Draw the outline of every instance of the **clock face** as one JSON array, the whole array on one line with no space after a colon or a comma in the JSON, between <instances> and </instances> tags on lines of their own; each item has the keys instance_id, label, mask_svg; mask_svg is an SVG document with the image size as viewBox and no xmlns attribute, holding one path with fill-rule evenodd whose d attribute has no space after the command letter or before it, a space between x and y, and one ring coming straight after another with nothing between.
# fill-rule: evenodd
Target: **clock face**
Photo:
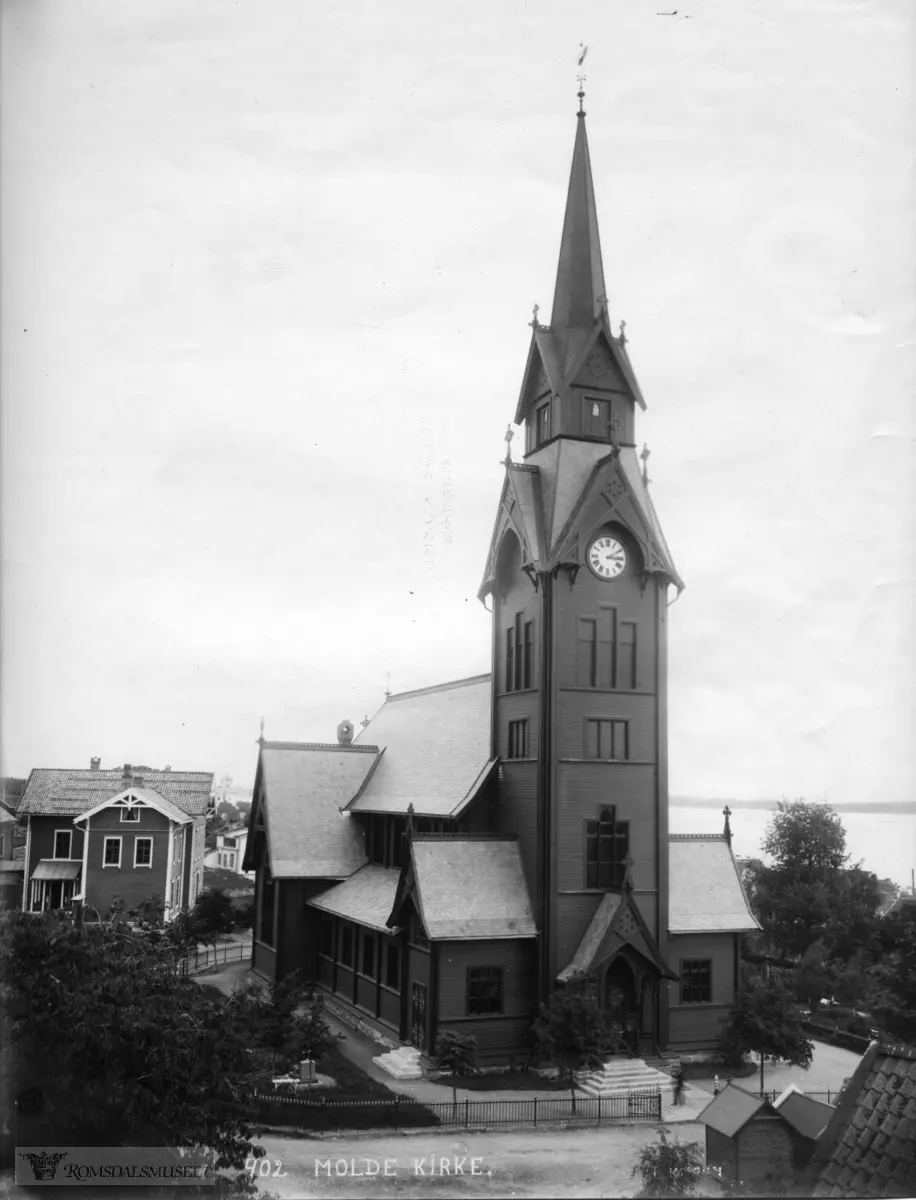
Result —
<instances>
[{"instance_id":1,"label":"clock face","mask_svg":"<svg viewBox=\"0 0 916 1200\"><path fill-rule=\"evenodd\" d=\"M626 564L626 552L621 543L614 537L607 535L602 535L594 540L589 547L587 557L588 563L593 572L601 579L612 579L620 575Z\"/></svg>"}]
</instances>

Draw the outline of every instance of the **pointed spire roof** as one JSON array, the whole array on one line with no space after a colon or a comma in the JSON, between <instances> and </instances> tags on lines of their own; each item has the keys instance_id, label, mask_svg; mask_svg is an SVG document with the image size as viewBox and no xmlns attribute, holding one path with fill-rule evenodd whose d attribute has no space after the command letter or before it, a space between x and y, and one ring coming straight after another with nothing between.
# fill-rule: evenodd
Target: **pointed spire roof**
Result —
<instances>
[{"instance_id":1,"label":"pointed spire roof","mask_svg":"<svg viewBox=\"0 0 916 1200\"><path fill-rule=\"evenodd\" d=\"M552 333L561 337L570 329L592 329L601 314L606 298L595 198L588 146L584 110L577 113L577 126L550 328Z\"/></svg>"}]
</instances>

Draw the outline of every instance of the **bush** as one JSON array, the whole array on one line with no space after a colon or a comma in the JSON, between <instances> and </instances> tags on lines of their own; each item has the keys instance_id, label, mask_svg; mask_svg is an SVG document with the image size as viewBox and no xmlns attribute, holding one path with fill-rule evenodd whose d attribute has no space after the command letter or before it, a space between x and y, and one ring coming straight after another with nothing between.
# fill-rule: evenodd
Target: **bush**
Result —
<instances>
[{"instance_id":1,"label":"bush","mask_svg":"<svg viewBox=\"0 0 916 1200\"><path fill-rule=\"evenodd\" d=\"M642 1187L638 1195L642 1197L669 1197L695 1195L697 1178L703 1169L703 1152L697 1143L669 1142L666 1131L662 1129L657 1143L642 1148L632 1174L639 1175L642 1181Z\"/></svg>"}]
</instances>

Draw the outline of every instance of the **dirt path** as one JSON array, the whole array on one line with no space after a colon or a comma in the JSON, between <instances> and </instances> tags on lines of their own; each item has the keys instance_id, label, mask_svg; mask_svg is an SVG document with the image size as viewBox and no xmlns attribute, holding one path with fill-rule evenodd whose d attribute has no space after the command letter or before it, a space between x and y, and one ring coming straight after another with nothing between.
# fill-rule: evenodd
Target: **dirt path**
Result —
<instances>
[{"instance_id":1,"label":"dirt path","mask_svg":"<svg viewBox=\"0 0 916 1200\"><path fill-rule=\"evenodd\" d=\"M270 1162L271 1177L258 1180L262 1190L284 1198L301 1197L367 1198L400 1195L466 1197L623 1197L636 1195L640 1181L631 1174L640 1148L657 1140L659 1128L651 1124L584 1130L451 1134L371 1135L314 1139L260 1138ZM693 1123L667 1130L671 1139L704 1144L704 1128ZM711 1179L700 1177L699 1195L721 1195L720 1189Z\"/></svg>"}]
</instances>

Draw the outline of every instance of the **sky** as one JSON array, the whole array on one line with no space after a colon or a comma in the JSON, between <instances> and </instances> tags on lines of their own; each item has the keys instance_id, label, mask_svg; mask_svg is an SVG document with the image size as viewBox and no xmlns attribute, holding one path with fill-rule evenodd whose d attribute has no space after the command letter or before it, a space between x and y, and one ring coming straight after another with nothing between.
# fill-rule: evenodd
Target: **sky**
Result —
<instances>
[{"instance_id":1,"label":"sky","mask_svg":"<svg viewBox=\"0 0 916 1200\"><path fill-rule=\"evenodd\" d=\"M334 741L337 722L374 714L385 695L489 670L489 618L477 597L502 480L503 434L515 410L536 302L549 313L575 127L576 55L587 43L585 103L611 317L627 321L628 349L648 405L636 432L649 446L653 497L686 589L670 612L669 780L674 795L741 799L796 797L864 805L915 800L916 241L913 228L915 14L908 0L687 0L684 8L649 0L304 4L299 0L5 0L2 9L0 484L2 491L2 771L129 762L228 773L240 788L253 782L260 720L272 739ZM434 553L423 556L426 502L436 514ZM916 862L916 820L905 856Z\"/></svg>"}]
</instances>

